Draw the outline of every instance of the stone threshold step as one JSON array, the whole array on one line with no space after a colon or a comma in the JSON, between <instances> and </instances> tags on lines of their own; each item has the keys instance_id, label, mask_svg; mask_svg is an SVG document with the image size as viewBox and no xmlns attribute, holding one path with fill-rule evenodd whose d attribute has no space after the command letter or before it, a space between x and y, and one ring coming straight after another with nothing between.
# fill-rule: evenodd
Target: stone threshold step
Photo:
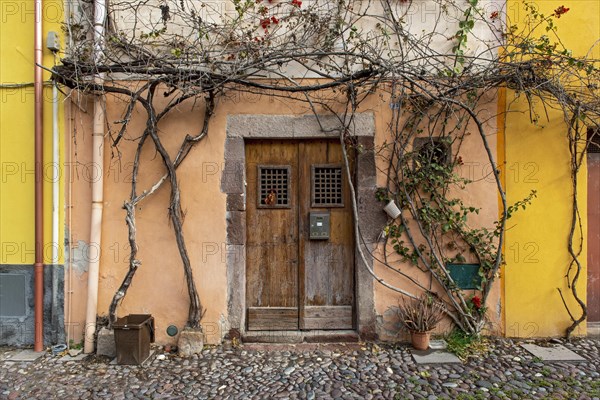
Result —
<instances>
[{"instance_id":1,"label":"stone threshold step","mask_svg":"<svg viewBox=\"0 0 600 400\"><path fill-rule=\"evenodd\" d=\"M242 337L242 342L247 343L323 343L344 343L346 342L355 343L359 341L359 337L356 331L350 330L340 330L334 331L316 330L310 331L247 331Z\"/></svg>"},{"instance_id":2,"label":"stone threshold step","mask_svg":"<svg viewBox=\"0 0 600 400\"><path fill-rule=\"evenodd\" d=\"M593 338L600 338L600 322L588 322L587 325L587 336Z\"/></svg>"}]
</instances>

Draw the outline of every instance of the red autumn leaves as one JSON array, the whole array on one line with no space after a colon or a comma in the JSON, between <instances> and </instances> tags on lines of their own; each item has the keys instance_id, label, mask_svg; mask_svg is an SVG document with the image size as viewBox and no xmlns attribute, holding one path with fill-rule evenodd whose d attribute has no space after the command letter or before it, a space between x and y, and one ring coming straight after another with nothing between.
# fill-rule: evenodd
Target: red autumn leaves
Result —
<instances>
[{"instance_id":1,"label":"red autumn leaves","mask_svg":"<svg viewBox=\"0 0 600 400\"><path fill-rule=\"evenodd\" d=\"M276 25L279 23L279 19L274 16L273 16L269 18L264 18L260 20L260 24L263 29L267 30L270 25L272 24Z\"/></svg>"},{"instance_id":2,"label":"red autumn leaves","mask_svg":"<svg viewBox=\"0 0 600 400\"><path fill-rule=\"evenodd\" d=\"M561 5L561 6L554 10L554 14L556 18L559 18L564 14L566 13L571 9L564 7L564 5Z\"/></svg>"},{"instance_id":3,"label":"red autumn leaves","mask_svg":"<svg viewBox=\"0 0 600 400\"><path fill-rule=\"evenodd\" d=\"M259 25L264 29L266 34L268 32L268 28L272 25L278 25L280 21L277 17L273 16L271 17L267 17L260 19ZM294 7L300 8L302 5L302 0L292 0L290 4ZM266 7L260 7L262 8L258 11L263 15L267 14L268 10ZM256 0L256 4L262 2L262 0ZM274 0L267 0L271 4Z\"/></svg>"},{"instance_id":4,"label":"red autumn leaves","mask_svg":"<svg viewBox=\"0 0 600 400\"><path fill-rule=\"evenodd\" d=\"M477 296L473 296L471 300L471 301L473 305L476 310L480 310L482 306L481 299L481 298Z\"/></svg>"},{"instance_id":5,"label":"red autumn leaves","mask_svg":"<svg viewBox=\"0 0 600 400\"><path fill-rule=\"evenodd\" d=\"M555 9L554 12L553 16L557 18L559 18L570 10L570 8L568 8L563 5L561 5L561 6ZM494 20L498 18L499 16L499 12L495 11L490 14L490 19Z\"/></svg>"}]
</instances>

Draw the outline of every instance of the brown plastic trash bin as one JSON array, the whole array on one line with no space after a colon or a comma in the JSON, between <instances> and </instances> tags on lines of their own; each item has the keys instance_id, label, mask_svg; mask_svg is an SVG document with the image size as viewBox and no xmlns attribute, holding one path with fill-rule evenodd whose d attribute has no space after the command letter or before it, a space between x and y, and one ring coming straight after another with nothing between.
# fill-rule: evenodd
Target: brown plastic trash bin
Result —
<instances>
[{"instance_id":1,"label":"brown plastic trash bin","mask_svg":"<svg viewBox=\"0 0 600 400\"><path fill-rule=\"evenodd\" d=\"M115 337L117 364L124 365L140 365L149 357L150 347L150 343L154 342L154 319L151 315L143 314L130 314L117 320L113 325Z\"/></svg>"}]
</instances>

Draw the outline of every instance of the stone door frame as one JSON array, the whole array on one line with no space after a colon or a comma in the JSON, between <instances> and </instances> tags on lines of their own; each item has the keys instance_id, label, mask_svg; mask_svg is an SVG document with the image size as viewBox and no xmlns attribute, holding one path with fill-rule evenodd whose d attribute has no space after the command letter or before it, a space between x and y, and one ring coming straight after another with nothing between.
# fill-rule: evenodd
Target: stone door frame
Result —
<instances>
[{"instance_id":1,"label":"stone door frame","mask_svg":"<svg viewBox=\"0 0 600 400\"><path fill-rule=\"evenodd\" d=\"M226 243L227 299L228 317L224 327L229 338L245 336L246 316L246 266L245 262L246 248L246 214L245 139L305 139L338 138L338 132L335 128L341 126L336 116L324 115L317 117L313 115L246 115L239 114L227 116L224 165L221 178L221 191L226 194L226 217L227 228ZM364 242L363 246L372 249L376 246L380 230L386 219L380 205L375 199L376 181L375 157L373 150L374 145L375 121L372 113L359 113L354 116L352 128L355 137L364 150L356 157L356 189L358 204L359 221ZM357 332L362 339L374 339L376 335L373 279L365 267L359 254L355 251L355 299ZM373 269L373 259L365 251L369 267ZM321 131L321 125L327 132Z\"/></svg>"}]
</instances>

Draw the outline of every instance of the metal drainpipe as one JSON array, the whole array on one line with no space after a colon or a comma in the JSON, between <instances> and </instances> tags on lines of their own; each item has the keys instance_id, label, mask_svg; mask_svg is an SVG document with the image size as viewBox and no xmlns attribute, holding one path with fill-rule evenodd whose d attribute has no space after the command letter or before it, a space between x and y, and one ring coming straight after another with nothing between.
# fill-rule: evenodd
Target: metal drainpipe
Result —
<instances>
[{"instance_id":1,"label":"metal drainpipe","mask_svg":"<svg viewBox=\"0 0 600 400\"><path fill-rule=\"evenodd\" d=\"M35 143L35 252L34 275L34 351L39 352L44 351L43 334L43 302L44 280L43 253L43 79L41 66L43 62L42 53L42 0L35 0L34 9L35 18L34 23L34 96L35 101L34 112L35 123L34 127Z\"/></svg>"},{"instance_id":2,"label":"metal drainpipe","mask_svg":"<svg viewBox=\"0 0 600 400\"><path fill-rule=\"evenodd\" d=\"M53 173L52 182L52 262L51 260L52 268L52 324L55 326L57 315L56 316L57 306L58 280L57 277L58 273L57 268L59 264L59 252L60 248L59 239L59 209L60 205L59 198L60 173L59 124L59 106L58 87L56 83L53 83L52 88L52 155L52 169Z\"/></svg>"},{"instance_id":3,"label":"metal drainpipe","mask_svg":"<svg viewBox=\"0 0 600 400\"><path fill-rule=\"evenodd\" d=\"M90 257L88 272L88 294L86 312L86 319L84 343L84 353L92 353L95 348L94 335L95 337L97 311L99 271L101 246L101 235L103 204L103 149L105 109L102 95L96 95L94 103L93 138L92 145L94 168L100 173L95 178L92 187L92 203L90 237L90 245L97 249L96 257ZM104 24L106 16L106 5L104 0L96 0L94 6L94 42L95 60L98 64L102 59L104 35ZM96 83L102 84L104 76L100 73L96 78Z\"/></svg>"}]
</instances>

